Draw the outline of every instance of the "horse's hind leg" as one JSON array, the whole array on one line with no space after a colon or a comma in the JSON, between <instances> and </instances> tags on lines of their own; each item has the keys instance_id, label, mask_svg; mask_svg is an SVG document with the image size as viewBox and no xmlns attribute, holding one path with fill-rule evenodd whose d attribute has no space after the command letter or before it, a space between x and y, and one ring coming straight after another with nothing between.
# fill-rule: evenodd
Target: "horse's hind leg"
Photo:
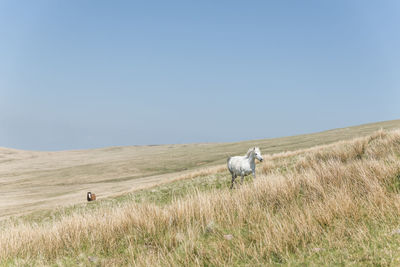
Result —
<instances>
[{"instance_id":1,"label":"horse's hind leg","mask_svg":"<svg viewBox=\"0 0 400 267\"><path fill-rule=\"evenodd\" d=\"M244 176L242 173L241 178L241 184L243 184Z\"/></svg>"},{"instance_id":2,"label":"horse's hind leg","mask_svg":"<svg viewBox=\"0 0 400 267\"><path fill-rule=\"evenodd\" d=\"M229 188L232 189L233 188L235 179L236 178L236 174L232 173L231 187Z\"/></svg>"}]
</instances>

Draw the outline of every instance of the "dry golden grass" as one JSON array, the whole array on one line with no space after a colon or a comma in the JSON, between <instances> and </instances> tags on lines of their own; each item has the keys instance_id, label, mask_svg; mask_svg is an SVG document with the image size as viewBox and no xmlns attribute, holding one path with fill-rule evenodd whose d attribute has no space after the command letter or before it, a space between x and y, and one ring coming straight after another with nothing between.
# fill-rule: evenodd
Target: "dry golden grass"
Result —
<instances>
[{"instance_id":1,"label":"dry golden grass","mask_svg":"<svg viewBox=\"0 0 400 267\"><path fill-rule=\"evenodd\" d=\"M259 179L247 183L232 191L227 188L213 189L203 192L194 190L166 205L149 202L116 204L67 214L45 223L20 222L4 224L0 236L0 258L3 264L15 264L44 265L56 263L60 265L99 264L105 266L130 265L147 266L182 265L190 266L211 265L221 266L228 265L305 264L317 265L322 264L399 265L400 241L390 233L399 225L400 199L400 131L378 131L370 136L302 150L277 154L267 157L265 163L257 165ZM223 169L217 168L193 175L210 175ZM398 242L392 247L384 245L391 242Z\"/></svg>"}]
</instances>

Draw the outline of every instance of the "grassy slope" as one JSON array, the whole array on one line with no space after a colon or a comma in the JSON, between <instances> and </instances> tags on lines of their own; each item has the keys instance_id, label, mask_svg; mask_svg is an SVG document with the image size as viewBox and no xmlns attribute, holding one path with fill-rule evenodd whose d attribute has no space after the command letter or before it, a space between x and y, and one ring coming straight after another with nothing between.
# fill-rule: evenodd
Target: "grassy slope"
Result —
<instances>
[{"instance_id":1,"label":"grassy slope","mask_svg":"<svg viewBox=\"0 0 400 267\"><path fill-rule=\"evenodd\" d=\"M251 146L258 145L264 154L268 154L310 147L369 134L381 128L386 129L400 128L400 120L396 120L328 131L312 134L289 137L229 143L147 146L125 147L115 147L99 149L76 151L44 152L24 151L0 148L0 217L29 213L33 211L53 209L58 206L78 204L84 202L87 191L95 192L100 199L110 197L114 197L123 193L168 182L195 169L218 165L224 163L229 155L243 154Z\"/></svg>"},{"instance_id":2,"label":"grassy slope","mask_svg":"<svg viewBox=\"0 0 400 267\"><path fill-rule=\"evenodd\" d=\"M272 264L320 264L395 265L400 264L400 235L391 233L400 226L399 215L400 133L378 133L369 137L291 153L279 154L268 158L265 163L257 165L260 179L254 182L248 178L245 185L232 192L227 189L229 182L228 174L220 168L195 174L188 178L115 198L59 210L40 217L26 217L12 226L5 224L0 239L9 244L3 257L3 264L47 264L56 262L72 266L78 263L112 265L135 263L140 265L157 264L213 265ZM232 234L232 240L224 239L225 234ZM21 233L31 238L18 236L14 233ZM54 247L55 242L63 245Z\"/></svg>"}]
</instances>

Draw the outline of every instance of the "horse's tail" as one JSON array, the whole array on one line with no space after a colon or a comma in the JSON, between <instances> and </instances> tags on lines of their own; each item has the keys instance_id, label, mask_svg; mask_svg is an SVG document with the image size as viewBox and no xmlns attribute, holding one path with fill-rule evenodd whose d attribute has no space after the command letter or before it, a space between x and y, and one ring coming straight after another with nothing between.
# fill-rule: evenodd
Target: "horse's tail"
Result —
<instances>
[{"instance_id":1,"label":"horse's tail","mask_svg":"<svg viewBox=\"0 0 400 267\"><path fill-rule=\"evenodd\" d=\"M228 157L227 162L227 166L229 171L232 173L232 170L230 168L229 163L232 157Z\"/></svg>"}]
</instances>

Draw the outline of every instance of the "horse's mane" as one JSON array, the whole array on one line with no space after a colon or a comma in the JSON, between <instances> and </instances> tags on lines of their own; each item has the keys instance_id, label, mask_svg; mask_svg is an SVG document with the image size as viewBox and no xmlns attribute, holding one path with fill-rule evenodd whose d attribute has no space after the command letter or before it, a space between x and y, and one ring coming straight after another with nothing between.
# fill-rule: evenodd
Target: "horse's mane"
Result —
<instances>
[{"instance_id":1,"label":"horse's mane","mask_svg":"<svg viewBox=\"0 0 400 267\"><path fill-rule=\"evenodd\" d=\"M255 148L249 148L249 149L246 154L247 157L251 155L250 154L253 150Z\"/></svg>"}]
</instances>

